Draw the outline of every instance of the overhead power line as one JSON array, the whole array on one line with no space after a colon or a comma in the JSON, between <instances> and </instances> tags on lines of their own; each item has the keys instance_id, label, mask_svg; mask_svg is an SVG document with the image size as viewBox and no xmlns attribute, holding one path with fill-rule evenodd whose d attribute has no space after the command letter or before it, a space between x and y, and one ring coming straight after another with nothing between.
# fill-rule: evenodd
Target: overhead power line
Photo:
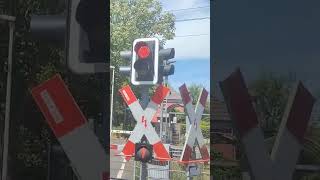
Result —
<instances>
[{"instance_id":1,"label":"overhead power line","mask_svg":"<svg viewBox=\"0 0 320 180\"><path fill-rule=\"evenodd\" d=\"M201 17L200 18L196 18L182 19L178 19L174 21L176 22L181 22L190 21L199 20L210 19L210 17Z\"/></svg>"},{"instance_id":2,"label":"overhead power line","mask_svg":"<svg viewBox=\"0 0 320 180\"><path fill-rule=\"evenodd\" d=\"M184 37L189 37L202 36L206 36L211 34L189 34L187 35L179 35L174 37L176 38L179 37L177 38Z\"/></svg>"},{"instance_id":3,"label":"overhead power line","mask_svg":"<svg viewBox=\"0 0 320 180\"><path fill-rule=\"evenodd\" d=\"M210 8L210 6L203 6L199 7L189 8L180 9L176 9L164 11L165 12L175 12L182 11L193 10L206 8Z\"/></svg>"}]
</instances>

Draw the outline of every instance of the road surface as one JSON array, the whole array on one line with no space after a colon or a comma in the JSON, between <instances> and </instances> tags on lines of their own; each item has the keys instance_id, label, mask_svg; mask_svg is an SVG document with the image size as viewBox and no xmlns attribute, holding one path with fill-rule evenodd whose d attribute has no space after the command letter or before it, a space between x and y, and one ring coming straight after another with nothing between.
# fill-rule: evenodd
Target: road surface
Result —
<instances>
[{"instance_id":1,"label":"road surface","mask_svg":"<svg viewBox=\"0 0 320 180\"><path fill-rule=\"evenodd\" d=\"M111 149L110 152L110 160L111 158L110 165L110 173L111 179L127 179L132 180L134 176L134 158L131 158L131 160L127 162L125 161L124 157L120 156L116 156L121 152L116 150ZM124 141L122 140L116 139L112 139L112 143L110 144L120 144L118 145L124 144Z\"/></svg>"}]
</instances>

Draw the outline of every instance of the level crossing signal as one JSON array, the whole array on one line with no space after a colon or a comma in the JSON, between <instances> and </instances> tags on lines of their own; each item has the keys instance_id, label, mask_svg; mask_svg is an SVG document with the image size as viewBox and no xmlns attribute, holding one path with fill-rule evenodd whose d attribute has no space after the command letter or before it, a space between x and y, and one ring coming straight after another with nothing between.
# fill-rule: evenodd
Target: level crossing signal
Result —
<instances>
[{"instance_id":1,"label":"level crossing signal","mask_svg":"<svg viewBox=\"0 0 320 180\"><path fill-rule=\"evenodd\" d=\"M33 38L40 41L58 45L63 47L64 49L66 61L70 70L77 74L82 74L103 73L109 71L109 57L107 53L107 39L109 31L105 23L108 17L107 12L108 6L106 1L94 0L95 1L87 0L68 0L66 6L67 8L66 15L54 14L56 15L37 15L33 14L31 17L30 26L30 32Z\"/></svg>"},{"instance_id":2,"label":"level crossing signal","mask_svg":"<svg viewBox=\"0 0 320 180\"><path fill-rule=\"evenodd\" d=\"M167 61L175 57L175 48L169 48L163 49L160 44L158 38L140 38L133 41L132 50L128 51L121 51L120 56L124 59L131 62L131 66L120 66L119 70L122 74L130 76L132 85L150 85L161 84L164 76L173 75L175 70L173 62Z\"/></svg>"},{"instance_id":3,"label":"level crossing signal","mask_svg":"<svg viewBox=\"0 0 320 180\"><path fill-rule=\"evenodd\" d=\"M158 82L159 60L159 40L156 38L140 38L142 39L137 39L133 42L132 61L132 65L131 80L132 84L137 85L150 85L155 84Z\"/></svg>"},{"instance_id":4,"label":"level crossing signal","mask_svg":"<svg viewBox=\"0 0 320 180\"><path fill-rule=\"evenodd\" d=\"M153 149L152 145L145 142L141 143L136 143L135 150L135 161L148 162L152 160L153 154Z\"/></svg>"}]
</instances>

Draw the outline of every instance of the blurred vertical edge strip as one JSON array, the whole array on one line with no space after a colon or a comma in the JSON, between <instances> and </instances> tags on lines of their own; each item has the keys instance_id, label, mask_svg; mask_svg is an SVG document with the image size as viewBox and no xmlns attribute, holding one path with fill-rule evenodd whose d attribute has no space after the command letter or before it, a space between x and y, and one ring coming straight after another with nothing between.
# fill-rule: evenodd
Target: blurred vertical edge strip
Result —
<instances>
[{"instance_id":1,"label":"blurred vertical edge strip","mask_svg":"<svg viewBox=\"0 0 320 180\"><path fill-rule=\"evenodd\" d=\"M110 35L110 1L108 0L103 0L105 5L106 6L104 6L106 10L105 13L106 24L105 29L106 27L105 33L106 31L106 35L105 37L107 38L106 43L106 53L105 53L107 57L106 58L110 64L110 41L111 40ZM106 119L109 119L109 121L105 122L107 128L105 136L107 136L106 143L108 145L110 144L110 138L111 140L110 133L110 123L109 123L111 120L109 115L110 113L110 103L108 103L107 102L110 102L110 89L111 77L110 72L112 72L113 71L109 70L107 77L108 78L106 86L106 92L107 96L106 101L107 104L105 107L106 107L107 111L105 120ZM106 153L108 161L107 164L107 173L109 176L110 178L110 150L109 146L107 146L106 147Z\"/></svg>"},{"instance_id":2,"label":"blurred vertical edge strip","mask_svg":"<svg viewBox=\"0 0 320 180\"><path fill-rule=\"evenodd\" d=\"M214 57L212 53L213 52L214 30L214 25L215 15L214 11L215 7L215 0L210 0L210 90L211 88L210 99L210 153L210 179L213 179L213 171L214 165L213 167L214 160L213 145L213 141L214 137L213 130L214 125L213 122L213 112L211 108L213 108L214 94L215 84L213 76L214 64Z\"/></svg>"}]
</instances>

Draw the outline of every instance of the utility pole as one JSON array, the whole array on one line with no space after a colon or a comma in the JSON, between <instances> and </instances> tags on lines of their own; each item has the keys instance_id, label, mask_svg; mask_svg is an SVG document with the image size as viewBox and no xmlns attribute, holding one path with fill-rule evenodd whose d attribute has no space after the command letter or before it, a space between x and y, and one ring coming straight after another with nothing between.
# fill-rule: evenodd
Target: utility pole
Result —
<instances>
[{"instance_id":1,"label":"utility pole","mask_svg":"<svg viewBox=\"0 0 320 180\"><path fill-rule=\"evenodd\" d=\"M112 79L111 86L112 84L111 97L111 101L110 105L111 103L110 112L110 139L112 134L112 130L113 114L113 106L114 90L114 76L115 68L114 66L110 66L110 67L112 70Z\"/></svg>"},{"instance_id":2,"label":"utility pole","mask_svg":"<svg viewBox=\"0 0 320 180\"><path fill-rule=\"evenodd\" d=\"M7 180L8 162L8 158L9 138L10 120L11 104L11 100L12 80L12 69L13 61L12 63L13 51L13 45L14 41L12 40L14 39L15 21L16 17L4 15L0 15L0 20L3 21L8 21L9 23L9 37L8 58L8 65L6 95L6 101L5 116L4 137L3 152L2 173L2 180Z\"/></svg>"}]
</instances>

